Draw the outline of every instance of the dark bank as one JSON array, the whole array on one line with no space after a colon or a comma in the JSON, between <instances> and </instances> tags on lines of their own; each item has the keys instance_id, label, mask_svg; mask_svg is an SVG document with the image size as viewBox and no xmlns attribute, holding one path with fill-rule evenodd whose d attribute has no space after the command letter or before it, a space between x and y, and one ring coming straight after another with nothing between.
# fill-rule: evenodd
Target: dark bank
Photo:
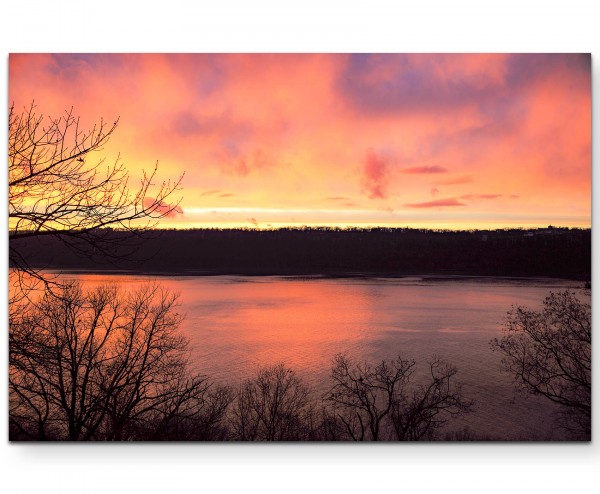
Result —
<instances>
[{"instance_id":1,"label":"dark bank","mask_svg":"<svg viewBox=\"0 0 600 494\"><path fill-rule=\"evenodd\" d=\"M180 274L305 275L351 276L357 274L395 276L426 274L515 277L550 277L586 281L591 280L591 230L550 227L541 229L448 231L395 228L288 228L273 230L229 229L155 230L132 233L108 229L95 231L92 238L81 236L36 236L11 239L11 248L17 248L33 267L39 269L65 269L98 271L121 270L136 272Z\"/></svg>"}]
</instances>

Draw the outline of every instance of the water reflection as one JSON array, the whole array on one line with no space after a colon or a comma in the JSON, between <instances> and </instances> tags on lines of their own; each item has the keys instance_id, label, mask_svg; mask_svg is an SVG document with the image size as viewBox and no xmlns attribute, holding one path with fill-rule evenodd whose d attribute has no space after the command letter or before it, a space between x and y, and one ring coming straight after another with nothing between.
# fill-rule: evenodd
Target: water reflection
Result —
<instances>
[{"instance_id":1,"label":"water reflection","mask_svg":"<svg viewBox=\"0 0 600 494\"><path fill-rule=\"evenodd\" d=\"M345 351L358 358L375 361L401 354L422 363L421 372L426 371L426 361L438 356L457 366L466 391L477 401L477 412L465 417L465 424L474 430L519 438L534 430L549 437L554 433L548 407L538 400L514 395L512 383L499 371L499 356L490 351L489 340L498 334L507 311L515 304L538 307L550 290L562 290L579 284L560 281L453 279L304 279L269 277L258 278L220 276L216 277L159 277L158 282L180 294L181 309L186 315L182 329L192 342L192 358L197 368L219 380L234 384L254 372L257 367L282 362L293 368L318 390L323 391L334 354ZM67 276L90 285L113 283L133 288L154 278L143 276L83 274Z\"/></svg>"}]
</instances>

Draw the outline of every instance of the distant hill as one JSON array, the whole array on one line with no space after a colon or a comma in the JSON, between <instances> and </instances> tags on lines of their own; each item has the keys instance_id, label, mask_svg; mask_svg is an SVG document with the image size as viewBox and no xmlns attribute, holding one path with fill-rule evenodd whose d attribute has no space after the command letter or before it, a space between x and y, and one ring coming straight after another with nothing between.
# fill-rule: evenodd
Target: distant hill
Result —
<instances>
[{"instance_id":1,"label":"distant hill","mask_svg":"<svg viewBox=\"0 0 600 494\"><path fill-rule=\"evenodd\" d=\"M248 229L158 230L143 232L134 237L123 231L102 230L98 238L90 243L70 238L34 237L11 241L11 245L24 255L32 267L69 270L126 270L158 273L280 275L307 274L348 275L357 273L396 276L415 274L442 274L500 276L543 276L591 280L591 229L550 228L533 230L451 231L382 228L364 229L300 228L270 230L252 230Z\"/></svg>"}]
</instances>

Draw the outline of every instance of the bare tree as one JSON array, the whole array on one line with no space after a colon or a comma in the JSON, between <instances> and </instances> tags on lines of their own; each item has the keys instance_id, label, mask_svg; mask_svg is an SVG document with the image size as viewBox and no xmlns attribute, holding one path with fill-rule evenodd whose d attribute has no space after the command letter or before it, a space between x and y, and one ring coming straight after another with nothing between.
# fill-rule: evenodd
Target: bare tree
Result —
<instances>
[{"instance_id":1,"label":"bare tree","mask_svg":"<svg viewBox=\"0 0 600 494\"><path fill-rule=\"evenodd\" d=\"M391 362L383 361L375 367L366 362L354 363L349 357L340 354L335 357L332 372L332 378L335 383L326 398L334 407L334 416L338 418L343 425L343 431L353 440L379 440L381 435L382 421L390 414L398 388L408 383L415 362L403 359L399 357Z\"/></svg>"},{"instance_id":2,"label":"bare tree","mask_svg":"<svg viewBox=\"0 0 600 494\"><path fill-rule=\"evenodd\" d=\"M342 354L335 356L332 374L334 385L324 398L332 406L327 422L327 429L333 439L346 438L357 441L370 440L376 441L389 439L406 440L431 439L436 429L443 425L449 414L454 415L469 412L473 402L465 400L462 395L461 386L451 381L457 370L438 359L430 364L431 380L427 385L411 386L411 381L416 365L415 361L404 359L400 356L390 361L384 360L375 366L367 362L355 362L347 356Z\"/></svg>"},{"instance_id":3,"label":"bare tree","mask_svg":"<svg viewBox=\"0 0 600 494\"><path fill-rule=\"evenodd\" d=\"M518 306L509 311L502 338L491 340L491 347L503 354L502 364L505 370L511 374L519 387L533 394L543 396L559 406L559 421L562 427L576 436L589 440L591 436L591 306L579 298L574 292L566 291L558 293L552 293L544 300L542 310L537 311Z\"/></svg>"},{"instance_id":4,"label":"bare tree","mask_svg":"<svg viewBox=\"0 0 600 494\"><path fill-rule=\"evenodd\" d=\"M149 410L139 416L139 419L133 422L135 435L130 435L132 439L148 440L207 441L224 440L228 438L229 431L225 420L227 410L233 399L232 389L227 386L216 385L204 376L194 377L188 377L182 368L181 375L171 382L171 397L167 400L159 402Z\"/></svg>"},{"instance_id":5,"label":"bare tree","mask_svg":"<svg viewBox=\"0 0 600 494\"><path fill-rule=\"evenodd\" d=\"M139 185L132 190L128 173L118 157L113 164L107 164L104 159L95 157L112 136L118 124L118 119L109 125L102 120L90 129L81 128L79 118L74 115L73 109L66 111L62 117L48 118L37 114L34 103L19 114L12 105L9 114L9 260L17 275L17 282L22 284L25 278L47 282L47 278L31 267L22 252L20 241L25 238L52 236L59 239L75 251L89 255L95 252L108 257L113 251L113 239L106 229L115 228L134 233L152 226L156 220L181 209L169 200L179 188L182 179L155 184L157 168L142 177Z\"/></svg>"},{"instance_id":6,"label":"bare tree","mask_svg":"<svg viewBox=\"0 0 600 494\"><path fill-rule=\"evenodd\" d=\"M395 434L395 439L402 441L414 441L424 439L434 439L436 432L444 426L449 418L471 411L474 402L463 397L461 382L455 382L454 376L458 373L458 369L441 360L437 359L430 363L430 375L427 384L416 386L413 390L398 394L394 399L392 408L391 421Z\"/></svg>"},{"instance_id":7,"label":"bare tree","mask_svg":"<svg viewBox=\"0 0 600 494\"><path fill-rule=\"evenodd\" d=\"M162 438L176 438L178 431L185 431L185 436L209 438L210 432L220 422L231 399L231 391L216 387L207 377L188 373L187 341L177 330L182 317L176 311L176 297L153 284L125 296L113 287L102 287L86 292L77 283L62 287L59 293L47 293L38 305L21 305L10 319L9 374L11 435L13 439L22 438L64 440L116 440Z\"/></svg>"},{"instance_id":8,"label":"bare tree","mask_svg":"<svg viewBox=\"0 0 600 494\"><path fill-rule=\"evenodd\" d=\"M248 441L282 441L307 439L308 433L306 429L307 419L311 410L309 404L309 391L292 369L287 369L283 363L274 366L264 368L259 370L256 378L247 380L242 383L234 405L232 418L233 430L236 439Z\"/></svg>"}]
</instances>

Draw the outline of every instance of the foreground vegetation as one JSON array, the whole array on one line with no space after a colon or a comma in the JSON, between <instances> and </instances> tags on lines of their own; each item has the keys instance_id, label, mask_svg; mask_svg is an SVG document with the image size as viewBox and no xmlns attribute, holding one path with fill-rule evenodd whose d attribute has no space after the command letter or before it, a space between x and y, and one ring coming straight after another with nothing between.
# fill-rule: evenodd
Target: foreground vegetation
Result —
<instances>
[{"instance_id":1,"label":"foreground vegetation","mask_svg":"<svg viewBox=\"0 0 600 494\"><path fill-rule=\"evenodd\" d=\"M453 428L452 419L472 411L475 402L464 395L455 367L439 359L429 362L426 377L416 379L418 363L402 356L376 363L359 361L341 353L333 359L328 392L320 395L304 383L294 370L282 364L264 368L236 386L216 384L210 377L192 372L188 360L187 341L177 330L182 317L177 311L176 296L152 284L131 293L120 293L113 285L86 291L80 284L72 284L49 291L35 304L26 299L10 305L10 440L85 440L108 441L146 440L323 441L394 441L487 439ZM520 307L510 314L505 337L491 344L506 354L504 364L515 376L519 384L558 403L561 423L574 439L590 439L591 385L589 310L569 292L547 299L545 313L527 312ZM570 360L549 358L542 349L535 350L527 338L542 331L544 338L536 337L542 348L560 355L568 340ZM557 366L572 371L559 374Z\"/></svg>"},{"instance_id":2,"label":"foreground vegetation","mask_svg":"<svg viewBox=\"0 0 600 494\"><path fill-rule=\"evenodd\" d=\"M544 397L556 405L558 422L561 428L565 430L574 438L591 439L591 306L578 298L573 292L566 291L557 294L553 293L544 300L542 311L536 311L523 307L516 307L509 312L503 337L492 340L492 348L503 355L502 363L505 369L513 378L518 387L526 392Z\"/></svg>"},{"instance_id":3,"label":"foreground vegetation","mask_svg":"<svg viewBox=\"0 0 600 494\"><path fill-rule=\"evenodd\" d=\"M429 379L418 382L412 379L417 362L400 357L374 365L339 354L333 362L330 391L319 397L292 370L281 364L259 370L256 376L246 380L237 387L218 385L208 377L190 372L187 357L187 342L177 330L182 317L177 313L174 296L153 284L127 295L108 285L87 292L77 283L58 290L48 290L39 303L12 304L10 318L10 440L231 440L254 441L351 440L405 440L436 439L438 431L451 417L470 412L473 402L464 397L454 367L440 360L429 363Z\"/></svg>"}]
</instances>

